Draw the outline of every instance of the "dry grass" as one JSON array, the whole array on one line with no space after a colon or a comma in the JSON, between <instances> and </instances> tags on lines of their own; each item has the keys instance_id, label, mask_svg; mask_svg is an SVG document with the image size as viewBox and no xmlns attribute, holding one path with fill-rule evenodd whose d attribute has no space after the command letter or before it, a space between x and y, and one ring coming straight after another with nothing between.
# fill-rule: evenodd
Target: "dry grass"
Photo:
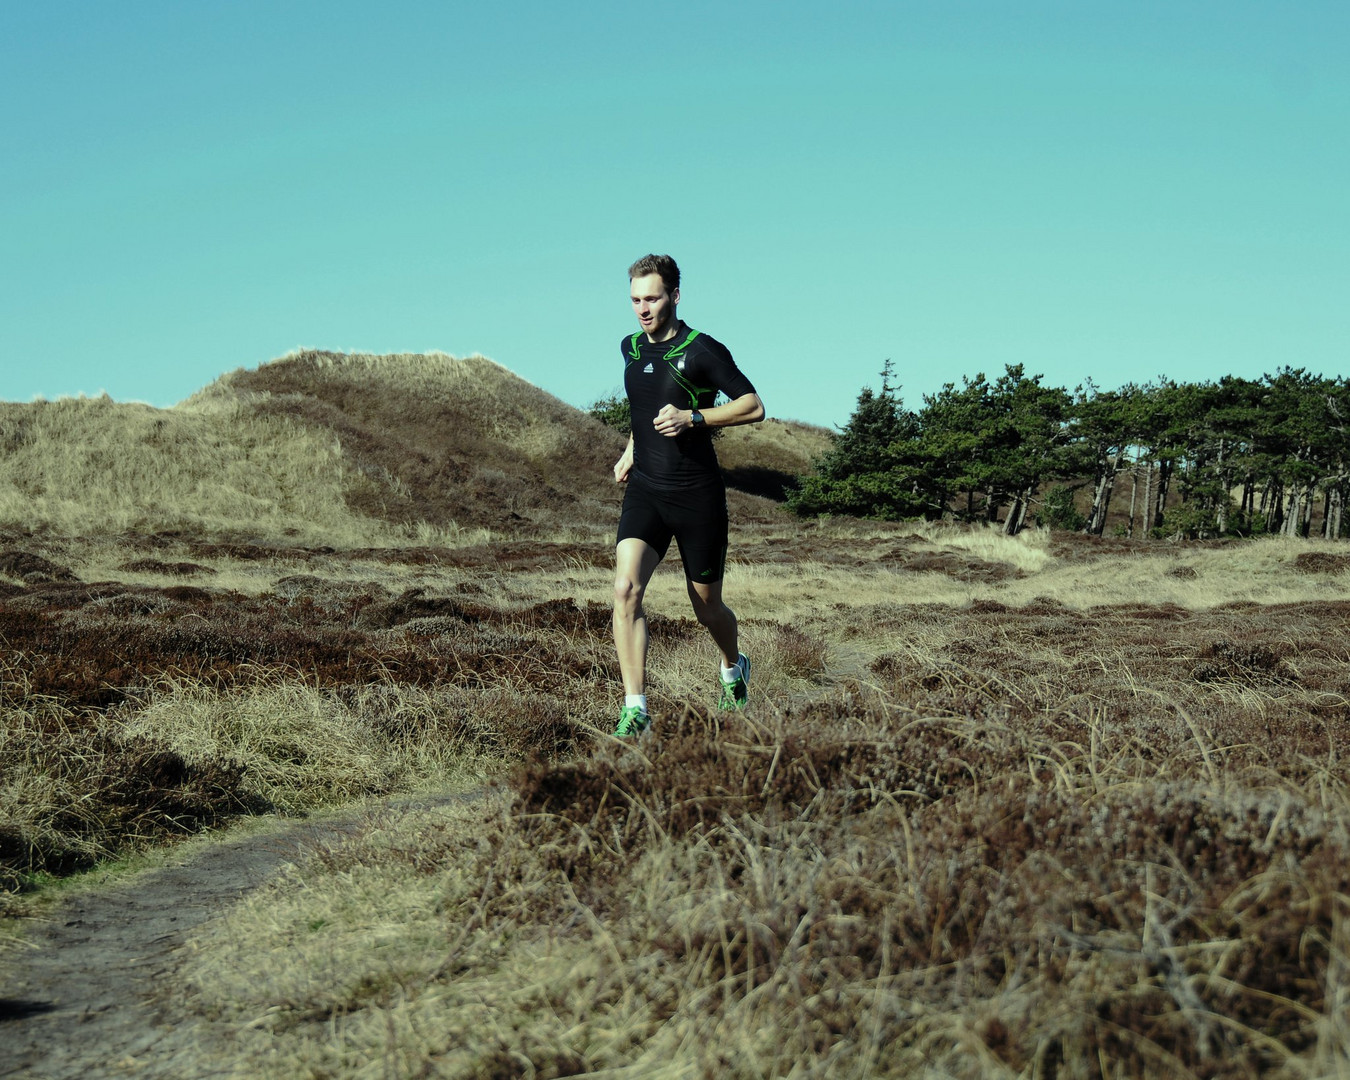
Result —
<instances>
[{"instance_id":1,"label":"dry grass","mask_svg":"<svg viewBox=\"0 0 1350 1080\"><path fill-rule=\"evenodd\" d=\"M306 352L227 376L171 410L85 398L23 404L0 403L0 526L72 536L129 532L344 548L405 545L450 546L482 542L494 535L525 536L609 519L616 496L610 470L622 444L615 433L480 356L459 360L445 355L372 356Z\"/></svg>"},{"instance_id":2,"label":"dry grass","mask_svg":"<svg viewBox=\"0 0 1350 1080\"><path fill-rule=\"evenodd\" d=\"M749 616L745 633L756 662L756 708L744 717L710 712L709 651L697 627L662 612L654 618L658 734L634 750L595 735L575 753L528 758L482 802L388 818L235 910L200 939L188 977L193 1009L269 1032L257 1057L240 1057L237 1075L654 1076L1302 1077L1348 1072L1345 1010L1350 806L1344 725L1350 717L1350 602L1338 598L1259 606L1240 601L1193 609L1121 596L1102 606L984 600L951 607L876 594L819 606L809 627ZM1282 547L1194 549L1152 555L1151 584L1167 588L1177 556L1211 582L1235 560L1278 576ZM1021 573L1044 584L1071 565L1092 568L1092 553L1033 542L1046 561ZM940 536L929 553L984 551L985 536ZM663 581L652 608L678 612L679 580ZM514 582L524 592L569 575L540 569ZM588 650L607 652L599 615ZM1298 589L1299 572L1287 566L1279 588ZM262 958L280 951L295 959L283 967Z\"/></svg>"},{"instance_id":3,"label":"dry grass","mask_svg":"<svg viewBox=\"0 0 1350 1080\"><path fill-rule=\"evenodd\" d=\"M0 457L0 521L32 529L48 529L63 533L184 530L199 533L224 533L248 522L252 535L293 536L313 541L324 535L357 545L373 531L344 507L342 456L333 441L280 421L251 415L238 407L210 411L158 410L144 405L120 405L105 397L20 405L0 404L0 444L8 451Z\"/></svg>"},{"instance_id":4,"label":"dry grass","mask_svg":"<svg viewBox=\"0 0 1350 1080\"><path fill-rule=\"evenodd\" d=\"M458 359L443 354L374 356L306 351L251 370L231 373L193 399L193 403L238 402L262 416L281 417L339 442L349 477L347 504L363 515L397 524L425 522L432 526L487 529L504 536L554 535L564 527L603 522L607 532L617 500L611 469L624 441L615 432L481 356Z\"/></svg>"},{"instance_id":5,"label":"dry grass","mask_svg":"<svg viewBox=\"0 0 1350 1080\"><path fill-rule=\"evenodd\" d=\"M575 739L574 728L600 719L592 681L611 677L612 657L598 655L593 632L572 643L579 629L608 624L609 614L562 600L522 606L496 602L479 584L443 570L439 596L417 587L396 591L378 580L286 573L254 596L214 589L198 567L188 578L205 584L144 585L109 581L87 586L66 568L41 559L49 573L32 572L0 606L0 635L7 652L0 691L0 890L44 874L63 873L168 836L188 834L243 813L303 811L368 795L490 773L533 747L555 752ZM397 584L404 568L397 566L382 579ZM33 564L0 552L0 563Z\"/></svg>"},{"instance_id":6,"label":"dry grass","mask_svg":"<svg viewBox=\"0 0 1350 1080\"><path fill-rule=\"evenodd\" d=\"M233 914L190 972L199 1008L265 1026L274 1035L258 1075L381 1075L392 1060L395 1075L565 1075L613 1070L624 1076L1162 1076L1326 1075L1342 1066L1347 835L1343 778L1328 798L1325 747L1264 754L1202 732L1164 706L1149 744L1091 707L1060 699L1014 717L988 688L947 680L985 703L963 715L910 708L894 690L838 691L797 712L722 721L697 708L663 716L660 741L643 749L523 767L499 799L459 812L455 828L414 818L332 854ZM301 957L283 969L258 959L271 951Z\"/></svg>"},{"instance_id":7,"label":"dry grass","mask_svg":"<svg viewBox=\"0 0 1350 1080\"><path fill-rule=\"evenodd\" d=\"M790 521L767 501L736 493L729 593L756 668L750 712L715 713L715 654L689 610L677 565L658 571L649 595L655 736L633 747L607 737L620 687L610 637L612 438L484 360L303 354L231 377L167 414L98 402L57 403L6 416L3 478L42 504L57 483L91 486L114 465L70 450L120 427L149 449L121 448L119 480L57 512L0 526L0 886L13 888L245 815L344 804L361 796L489 779L485 795L431 809L388 811L205 927L165 993L167 1005L259 1033L210 1053L212 1070L230 1076L993 1077L1350 1077L1347 1019L1350 874L1350 564L1337 545L1287 541L1180 546L925 525ZM239 463L227 491L207 492L210 460ZM285 504L278 477L307 488ZM176 448L156 458L154 429ZM96 510L108 528L78 524Z\"/></svg>"}]
</instances>

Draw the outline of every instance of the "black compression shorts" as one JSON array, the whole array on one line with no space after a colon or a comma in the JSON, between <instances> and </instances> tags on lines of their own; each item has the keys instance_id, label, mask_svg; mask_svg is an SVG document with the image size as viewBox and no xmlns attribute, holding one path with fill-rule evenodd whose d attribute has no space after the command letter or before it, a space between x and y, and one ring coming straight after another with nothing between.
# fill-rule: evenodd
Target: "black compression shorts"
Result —
<instances>
[{"instance_id":1,"label":"black compression shorts","mask_svg":"<svg viewBox=\"0 0 1350 1080\"><path fill-rule=\"evenodd\" d=\"M652 488L633 473L628 482L618 528L617 541L634 538L643 540L664 558L672 538L677 541L687 580L700 583L714 583L723 579L728 543L728 517L724 487L719 478L715 484L667 490Z\"/></svg>"}]
</instances>

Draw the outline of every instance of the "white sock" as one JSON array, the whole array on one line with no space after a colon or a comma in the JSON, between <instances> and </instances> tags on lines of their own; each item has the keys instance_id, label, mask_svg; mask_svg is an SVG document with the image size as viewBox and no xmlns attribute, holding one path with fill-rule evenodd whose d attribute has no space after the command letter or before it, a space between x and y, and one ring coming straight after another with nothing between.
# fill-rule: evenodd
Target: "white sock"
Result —
<instances>
[{"instance_id":1,"label":"white sock","mask_svg":"<svg viewBox=\"0 0 1350 1080\"><path fill-rule=\"evenodd\" d=\"M733 683L742 677L743 673L739 661L731 667L721 667L721 674L723 682L728 683Z\"/></svg>"},{"instance_id":2,"label":"white sock","mask_svg":"<svg viewBox=\"0 0 1350 1080\"><path fill-rule=\"evenodd\" d=\"M647 699L645 694L629 694L625 696L625 708L630 708L637 707L645 714L647 711Z\"/></svg>"}]
</instances>

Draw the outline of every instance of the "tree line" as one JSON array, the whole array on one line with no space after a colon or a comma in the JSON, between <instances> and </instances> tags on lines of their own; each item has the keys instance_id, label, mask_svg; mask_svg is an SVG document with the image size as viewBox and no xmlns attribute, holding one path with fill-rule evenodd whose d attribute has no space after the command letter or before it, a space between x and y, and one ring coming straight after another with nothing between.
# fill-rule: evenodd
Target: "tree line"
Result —
<instances>
[{"instance_id":1,"label":"tree line","mask_svg":"<svg viewBox=\"0 0 1350 1080\"><path fill-rule=\"evenodd\" d=\"M1216 382L1180 383L1166 378L1102 391L1090 381L1070 392L1010 364L995 381L980 374L925 397L919 411L906 410L887 360L879 392L865 386L849 420L816 465L816 475L800 479L787 505L799 515L843 514L892 520L912 518L1001 521L1006 532L1017 533L1030 519L1102 536L1114 499L1130 501L1116 508L1117 534L1199 538L1270 533L1341 538L1350 530L1344 511L1350 476L1350 379L1319 377L1289 366L1255 380L1226 376Z\"/></svg>"}]
</instances>

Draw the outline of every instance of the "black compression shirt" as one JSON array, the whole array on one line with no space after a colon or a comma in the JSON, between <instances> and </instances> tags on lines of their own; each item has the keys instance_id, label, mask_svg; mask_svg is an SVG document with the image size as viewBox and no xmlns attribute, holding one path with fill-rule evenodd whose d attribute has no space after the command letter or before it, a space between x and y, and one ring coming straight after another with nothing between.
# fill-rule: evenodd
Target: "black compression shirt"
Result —
<instances>
[{"instance_id":1,"label":"black compression shirt","mask_svg":"<svg viewBox=\"0 0 1350 1080\"><path fill-rule=\"evenodd\" d=\"M643 479L660 487L687 487L721 479L710 429L693 428L672 438L659 434L652 425L656 415L668 403L678 408L702 410L712 406L719 390L732 400L756 391L748 378L739 370L727 348L718 341L681 323L675 337L653 344L641 330L620 343L625 363L625 389L629 400L634 443L634 469Z\"/></svg>"}]
</instances>

